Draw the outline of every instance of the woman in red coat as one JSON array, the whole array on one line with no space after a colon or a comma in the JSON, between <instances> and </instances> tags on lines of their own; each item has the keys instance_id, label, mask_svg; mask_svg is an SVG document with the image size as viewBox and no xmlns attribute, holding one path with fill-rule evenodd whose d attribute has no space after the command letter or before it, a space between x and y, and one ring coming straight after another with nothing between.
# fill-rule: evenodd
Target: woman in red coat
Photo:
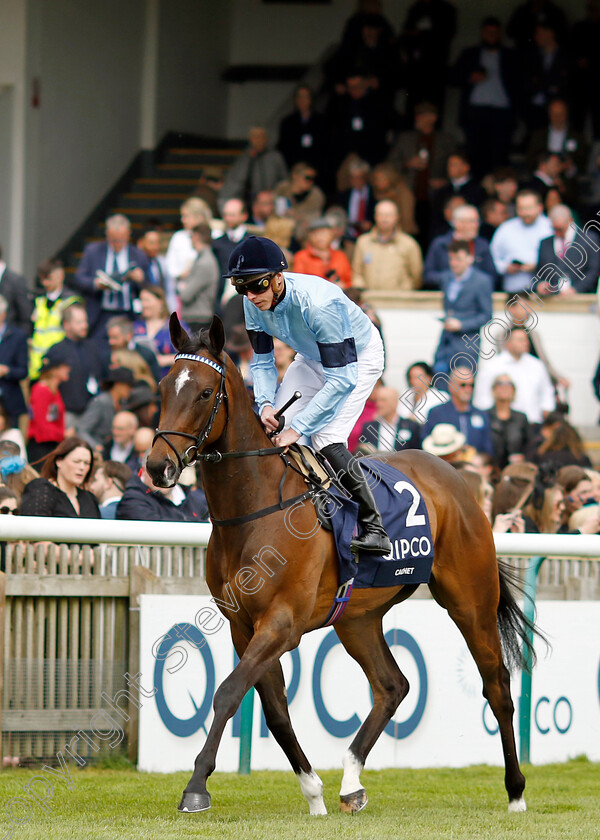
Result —
<instances>
[{"instance_id":1,"label":"woman in red coat","mask_svg":"<svg viewBox=\"0 0 600 840\"><path fill-rule=\"evenodd\" d=\"M62 356L55 353L50 358L46 357L43 360L39 379L33 386L31 390L29 412L30 418L27 447L29 463L33 463L45 457L65 438L65 406L59 390L59 385L68 380L70 373L70 367Z\"/></svg>"}]
</instances>

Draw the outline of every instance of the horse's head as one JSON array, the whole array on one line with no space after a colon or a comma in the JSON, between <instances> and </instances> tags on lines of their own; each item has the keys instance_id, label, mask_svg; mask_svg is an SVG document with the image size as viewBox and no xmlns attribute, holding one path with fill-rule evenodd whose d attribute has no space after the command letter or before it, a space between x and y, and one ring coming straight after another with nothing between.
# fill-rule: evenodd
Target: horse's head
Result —
<instances>
[{"instance_id":1,"label":"horse's head","mask_svg":"<svg viewBox=\"0 0 600 840\"><path fill-rule=\"evenodd\" d=\"M170 319L170 332L172 344L177 351L175 362L166 377L160 382L161 406L159 425L146 466L154 484L161 487L175 486L184 467L195 461L198 453L205 445L218 439L224 430L226 421L225 362L222 353L225 340L224 328L220 319L215 315L208 331L204 331L194 338L190 337L180 324L177 314L173 313Z\"/></svg>"}]
</instances>

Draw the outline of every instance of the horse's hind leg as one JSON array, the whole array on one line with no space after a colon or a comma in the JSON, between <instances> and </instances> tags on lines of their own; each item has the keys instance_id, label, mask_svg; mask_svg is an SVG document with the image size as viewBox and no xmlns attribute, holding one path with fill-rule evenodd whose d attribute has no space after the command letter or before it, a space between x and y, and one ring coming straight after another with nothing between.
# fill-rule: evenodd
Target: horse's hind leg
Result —
<instances>
[{"instance_id":1,"label":"horse's hind leg","mask_svg":"<svg viewBox=\"0 0 600 840\"><path fill-rule=\"evenodd\" d=\"M367 795L360 781L360 774L364 766L367 756L408 691L410 685L400 670L384 638L380 615L367 615L361 618L342 623L335 628L338 636L346 650L360 665L368 679L373 693L373 707L357 733L343 760L344 772L340 792L340 807L342 811L355 814L367 805Z\"/></svg>"},{"instance_id":2,"label":"horse's hind leg","mask_svg":"<svg viewBox=\"0 0 600 840\"><path fill-rule=\"evenodd\" d=\"M514 706L511 698L509 673L504 664L497 622L497 611L499 595L497 562L494 553L479 579L473 569L471 579L461 580L456 577L457 569L463 566L465 561L458 563L450 573L450 566L445 564L442 570L438 570L430 582L430 588L435 598L447 611L463 635L483 680L483 692L498 723L501 738L505 768L505 785L509 799L508 811L525 811L526 805L523 796L525 781L519 765L513 725Z\"/></svg>"}]
</instances>

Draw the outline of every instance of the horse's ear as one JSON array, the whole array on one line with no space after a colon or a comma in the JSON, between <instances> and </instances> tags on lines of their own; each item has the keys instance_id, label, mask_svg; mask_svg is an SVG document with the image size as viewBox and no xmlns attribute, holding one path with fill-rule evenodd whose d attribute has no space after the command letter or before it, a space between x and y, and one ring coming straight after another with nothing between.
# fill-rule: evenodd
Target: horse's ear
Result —
<instances>
[{"instance_id":1,"label":"horse's ear","mask_svg":"<svg viewBox=\"0 0 600 840\"><path fill-rule=\"evenodd\" d=\"M181 325L178 316L176 312L173 312L170 317L169 324L170 337L174 348L179 351L190 338L188 334Z\"/></svg>"},{"instance_id":2,"label":"horse's ear","mask_svg":"<svg viewBox=\"0 0 600 840\"><path fill-rule=\"evenodd\" d=\"M225 343L225 333L223 324L220 318L215 314L209 329L209 337L210 343L215 355L220 355Z\"/></svg>"}]
</instances>

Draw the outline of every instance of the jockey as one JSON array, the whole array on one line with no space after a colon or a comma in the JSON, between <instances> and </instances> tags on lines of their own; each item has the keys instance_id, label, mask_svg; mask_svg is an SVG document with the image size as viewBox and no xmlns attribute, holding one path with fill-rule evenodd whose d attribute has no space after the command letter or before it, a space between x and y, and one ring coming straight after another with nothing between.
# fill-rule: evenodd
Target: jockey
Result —
<instances>
[{"instance_id":1,"label":"jockey","mask_svg":"<svg viewBox=\"0 0 600 840\"><path fill-rule=\"evenodd\" d=\"M369 319L335 284L315 276L287 272L287 260L278 245L267 238L252 236L239 243L230 256L227 275L238 293L242 295L246 326L254 351L251 367L256 401L262 423L268 432L278 431L276 412L298 389L303 396L287 410L285 428L272 439L276 446L289 446L304 436L312 439L313 448L322 452L334 469L343 486L359 506L358 518L361 534L351 542L352 549L378 554L389 554L392 549L371 491L356 460L347 449L348 437L383 370L384 354L381 337ZM273 336L295 349L297 355L287 371L278 390L273 348Z\"/></svg>"}]
</instances>

